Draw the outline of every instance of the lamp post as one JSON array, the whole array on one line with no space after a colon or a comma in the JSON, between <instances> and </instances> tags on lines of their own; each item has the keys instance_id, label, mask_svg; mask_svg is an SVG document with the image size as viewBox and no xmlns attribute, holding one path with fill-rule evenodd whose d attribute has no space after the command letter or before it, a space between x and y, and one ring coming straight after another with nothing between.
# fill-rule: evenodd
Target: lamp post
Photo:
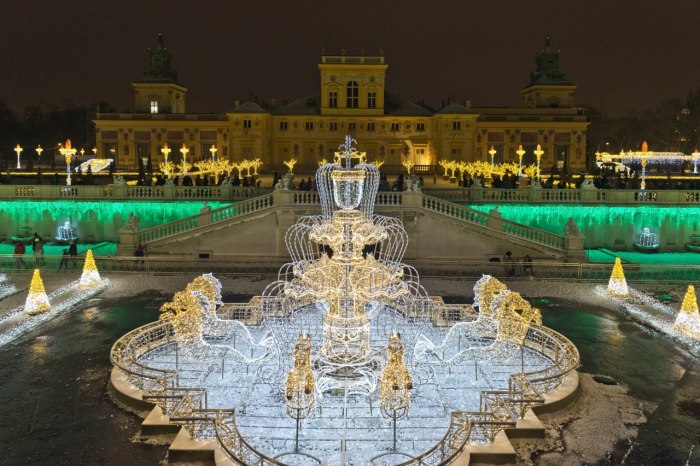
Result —
<instances>
[{"instance_id":1,"label":"lamp post","mask_svg":"<svg viewBox=\"0 0 700 466\"><path fill-rule=\"evenodd\" d=\"M646 185L645 180L646 172L647 158L646 154L642 154L641 157L641 162L642 170L641 177L642 177L640 186L641 190L645 190Z\"/></svg>"},{"instance_id":2,"label":"lamp post","mask_svg":"<svg viewBox=\"0 0 700 466\"><path fill-rule=\"evenodd\" d=\"M295 453L299 451L299 432L301 420L309 415L315 403L315 380L311 365L310 355L311 353L311 344L310 335L300 334L294 352L294 362L287 378L285 390L285 401L288 415L296 420Z\"/></svg>"},{"instance_id":3,"label":"lamp post","mask_svg":"<svg viewBox=\"0 0 700 466\"><path fill-rule=\"evenodd\" d=\"M66 163L66 171L67 175L66 182L66 186L71 186L71 180L70 165L72 156L78 151L72 148L70 139L68 139L63 147L59 148L60 153L65 157Z\"/></svg>"},{"instance_id":4,"label":"lamp post","mask_svg":"<svg viewBox=\"0 0 700 466\"><path fill-rule=\"evenodd\" d=\"M519 167L518 176L522 176L522 161L523 157L526 152L523 148L522 145L518 145L518 150L516 150L516 154L518 155L519 159Z\"/></svg>"},{"instance_id":5,"label":"lamp post","mask_svg":"<svg viewBox=\"0 0 700 466\"><path fill-rule=\"evenodd\" d=\"M387 346L387 363L381 375L379 389L381 411L384 416L392 419L393 423L393 450L396 451L396 428L397 420L407 415L410 404L410 392L413 388L412 383L412 378L403 361L404 349L400 334L392 334L389 338Z\"/></svg>"},{"instance_id":6,"label":"lamp post","mask_svg":"<svg viewBox=\"0 0 700 466\"><path fill-rule=\"evenodd\" d=\"M183 157L182 164L183 168L184 166L183 174L187 174L187 160L186 160L189 150L187 147L185 142L183 142L180 151Z\"/></svg>"},{"instance_id":7,"label":"lamp post","mask_svg":"<svg viewBox=\"0 0 700 466\"><path fill-rule=\"evenodd\" d=\"M545 153L544 152L541 148L541 144L538 144L536 149L534 153L536 157L537 165L537 176L538 182L541 178L541 174L540 167L541 156Z\"/></svg>"},{"instance_id":8,"label":"lamp post","mask_svg":"<svg viewBox=\"0 0 700 466\"><path fill-rule=\"evenodd\" d=\"M37 153L38 157L38 160L40 160L41 155L44 149L40 146L42 145L38 145L36 149L35 149Z\"/></svg>"},{"instance_id":9,"label":"lamp post","mask_svg":"<svg viewBox=\"0 0 700 466\"><path fill-rule=\"evenodd\" d=\"M16 168L19 169L21 169L20 160L20 155L23 150L19 143L18 143L14 149L14 150L17 154L17 164Z\"/></svg>"},{"instance_id":10,"label":"lamp post","mask_svg":"<svg viewBox=\"0 0 700 466\"><path fill-rule=\"evenodd\" d=\"M95 158L97 158L97 148L95 146L92 149L94 159Z\"/></svg>"},{"instance_id":11,"label":"lamp post","mask_svg":"<svg viewBox=\"0 0 700 466\"><path fill-rule=\"evenodd\" d=\"M216 162L216 158L217 148L215 144L212 144L212 145L209 150L210 150L212 158L212 162Z\"/></svg>"},{"instance_id":12,"label":"lamp post","mask_svg":"<svg viewBox=\"0 0 700 466\"><path fill-rule=\"evenodd\" d=\"M696 148L695 150L691 155L691 159L693 162L693 173L695 174L699 173L697 171L697 162L700 157L700 153Z\"/></svg>"},{"instance_id":13,"label":"lamp post","mask_svg":"<svg viewBox=\"0 0 700 466\"><path fill-rule=\"evenodd\" d=\"M497 152L494 147L493 144L488 152L491 157L491 164L493 167L494 163L494 158Z\"/></svg>"},{"instance_id":14,"label":"lamp post","mask_svg":"<svg viewBox=\"0 0 700 466\"><path fill-rule=\"evenodd\" d=\"M168 142L165 142L161 150L161 151L164 156L164 161L166 165L168 162L168 157L171 151L172 151L169 147L167 143Z\"/></svg>"}]
</instances>

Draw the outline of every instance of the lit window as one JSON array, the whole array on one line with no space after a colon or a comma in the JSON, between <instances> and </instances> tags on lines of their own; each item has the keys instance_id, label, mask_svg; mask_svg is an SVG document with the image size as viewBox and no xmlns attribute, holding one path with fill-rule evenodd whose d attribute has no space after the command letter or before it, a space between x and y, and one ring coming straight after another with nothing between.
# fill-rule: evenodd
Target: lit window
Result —
<instances>
[{"instance_id":1,"label":"lit window","mask_svg":"<svg viewBox=\"0 0 700 466\"><path fill-rule=\"evenodd\" d=\"M252 120L248 119L244 119L246 120L243 120L243 128L248 129L252 128Z\"/></svg>"},{"instance_id":2,"label":"lit window","mask_svg":"<svg viewBox=\"0 0 700 466\"><path fill-rule=\"evenodd\" d=\"M425 130L425 123L421 122L420 122L416 124L416 131L420 132L424 132Z\"/></svg>"},{"instance_id":3,"label":"lit window","mask_svg":"<svg viewBox=\"0 0 700 466\"><path fill-rule=\"evenodd\" d=\"M152 114L158 113L158 102L157 100L153 100L151 101L150 102L150 110Z\"/></svg>"},{"instance_id":4,"label":"lit window","mask_svg":"<svg viewBox=\"0 0 700 466\"><path fill-rule=\"evenodd\" d=\"M373 122L369 122L371 123L367 123L367 131L375 131L375 123Z\"/></svg>"},{"instance_id":5,"label":"lit window","mask_svg":"<svg viewBox=\"0 0 700 466\"><path fill-rule=\"evenodd\" d=\"M399 123L395 122L393 123L391 123L391 130L392 132L396 132L400 130L400 128Z\"/></svg>"},{"instance_id":6,"label":"lit window","mask_svg":"<svg viewBox=\"0 0 700 466\"><path fill-rule=\"evenodd\" d=\"M349 122L348 125L348 130L351 131L355 131L356 129L356 122Z\"/></svg>"},{"instance_id":7,"label":"lit window","mask_svg":"<svg viewBox=\"0 0 700 466\"><path fill-rule=\"evenodd\" d=\"M337 99L338 97L337 92L333 91L334 92L329 92L329 107L332 108L337 108L337 103L338 105Z\"/></svg>"},{"instance_id":8,"label":"lit window","mask_svg":"<svg viewBox=\"0 0 700 466\"><path fill-rule=\"evenodd\" d=\"M367 96L368 104L368 108L376 108L376 92L368 92Z\"/></svg>"},{"instance_id":9,"label":"lit window","mask_svg":"<svg viewBox=\"0 0 700 466\"><path fill-rule=\"evenodd\" d=\"M359 87L357 81L350 81L347 85L347 95L346 104L347 108L358 108L359 99L358 97L359 91Z\"/></svg>"},{"instance_id":10,"label":"lit window","mask_svg":"<svg viewBox=\"0 0 700 466\"><path fill-rule=\"evenodd\" d=\"M305 129L308 131L312 131L314 128L314 122L310 121L307 121L305 124Z\"/></svg>"},{"instance_id":11,"label":"lit window","mask_svg":"<svg viewBox=\"0 0 700 466\"><path fill-rule=\"evenodd\" d=\"M288 129L288 122L284 121L280 121L282 122L279 122L279 129L282 131L287 131Z\"/></svg>"},{"instance_id":12,"label":"lit window","mask_svg":"<svg viewBox=\"0 0 700 466\"><path fill-rule=\"evenodd\" d=\"M453 121L452 128L453 126L453 130L461 130L461 122L459 121Z\"/></svg>"}]
</instances>

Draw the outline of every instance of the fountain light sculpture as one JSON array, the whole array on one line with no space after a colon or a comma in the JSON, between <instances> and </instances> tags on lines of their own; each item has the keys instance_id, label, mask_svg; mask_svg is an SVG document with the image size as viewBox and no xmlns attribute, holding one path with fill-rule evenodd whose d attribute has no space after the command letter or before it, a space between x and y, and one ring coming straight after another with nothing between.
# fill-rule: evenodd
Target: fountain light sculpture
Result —
<instances>
[{"instance_id":1,"label":"fountain light sculpture","mask_svg":"<svg viewBox=\"0 0 700 466\"><path fill-rule=\"evenodd\" d=\"M39 269L35 269L33 275L26 300L24 309L26 313L33 315L48 311L51 306L45 290Z\"/></svg>"},{"instance_id":2,"label":"fountain light sculpture","mask_svg":"<svg viewBox=\"0 0 700 466\"><path fill-rule=\"evenodd\" d=\"M674 329L680 333L696 340L700 340L700 314L694 287L693 284L689 285L680 309L674 324Z\"/></svg>"},{"instance_id":3,"label":"fountain light sculpture","mask_svg":"<svg viewBox=\"0 0 700 466\"><path fill-rule=\"evenodd\" d=\"M60 225L57 229L57 233L55 239L60 242L65 242L77 240L77 236L74 229L69 221L65 221L63 225Z\"/></svg>"}]
</instances>

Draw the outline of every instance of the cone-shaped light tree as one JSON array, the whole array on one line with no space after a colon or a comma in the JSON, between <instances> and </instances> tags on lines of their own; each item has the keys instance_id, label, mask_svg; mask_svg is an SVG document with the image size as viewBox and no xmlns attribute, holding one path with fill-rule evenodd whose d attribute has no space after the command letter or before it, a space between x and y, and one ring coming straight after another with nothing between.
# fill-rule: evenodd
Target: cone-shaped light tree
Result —
<instances>
[{"instance_id":1,"label":"cone-shaped light tree","mask_svg":"<svg viewBox=\"0 0 700 466\"><path fill-rule=\"evenodd\" d=\"M683 334L696 339L700 339L700 314L698 306L697 299L693 285L689 285L679 312L674 323L674 329Z\"/></svg>"},{"instance_id":2,"label":"cone-shaped light tree","mask_svg":"<svg viewBox=\"0 0 700 466\"><path fill-rule=\"evenodd\" d=\"M35 269L34 272L26 300L24 309L28 314L33 315L44 312L50 309L50 305L48 297L46 294L44 286L39 269Z\"/></svg>"},{"instance_id":3,"label":"cone-shaped light tree","mask_svg":"<svg viewBox=\"0 0 700 466\"><path fill-rule=\"evenodd\" d=\"M622 297L626 297L629 293L621 262L619 257L617 257L609 280L608 288L608 292L614 295Z\"/></svg>"},{"instance_id":4,"label":"cone-shaped light tree","mask_svg":"<svg viewBox=\"0 0 700 466\"><path fill-rule=\"evenodd\" d=\"M79 286L81 289L85 289L90 288L97 285L101 282L101 278L97 269L92 252L92 251L88 249L85 260L82 274L80 279Z\"/></svg>"}]
</instances>

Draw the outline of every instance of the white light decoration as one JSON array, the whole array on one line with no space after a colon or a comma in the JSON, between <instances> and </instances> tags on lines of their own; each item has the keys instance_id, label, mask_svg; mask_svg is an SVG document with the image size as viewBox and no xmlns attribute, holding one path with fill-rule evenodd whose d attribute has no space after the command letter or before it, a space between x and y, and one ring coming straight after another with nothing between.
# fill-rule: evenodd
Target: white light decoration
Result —
<instances>
[{"instance_id":1,"label":"white light decoration","mask_svg":"<svg viewBox=\"0 0 700 466\"><path fill-rule=\"evenodd\" d=\"M45 291L39 268L35 269L33 275L24 307L25 312L31 315L37 314L48 311L51 307L48 297Z\"/></svg>"},{"instance_id":2,"label":"white light decoration","mask_svg":"<svg viewBox=\"0 0 700 466\"><path fill-rule=\"evenodd\" d=\"M526 152L523 148L522 145L518 145L518 150L516 150L516 155L517 153L519 162L518 164L518 176L522 176L522 161L523 157Z\"/></svg>"},{"instance_id":3,"label":"white light decoration","mask_svg":"<svg viewBox=\"0 0 700 466\"><path fill-rule=\"evenodd\" d=\"M680 309L674 324L674 330L691 338L696 340L700 340L700 314L694 287L693 285L689 285Z\"/></svg>"},{"instance_id":4,"label":"white light decoration","mask_svg":"<svg viewBox=\"0 0 700 466\"><path fill-rule=\"evenodd\" d=\"M88 249L86 255L82 273L79 283L80 288L84 289L93 287L101 283L101 278L100 276L94 260L93 254L91 249Z\"/></svg>"},{"instance_id":5,"label":"white light decoration","mask_svg":"<svg viewBox=\"0 0 700 466\"><path fill-rule=\"evenodd\" d=\"M19 143L18 143L14 149L17 155L17 163L16 167L17 169L21 169L20 158L21 153L23 150Z\"/></svg>"},{"instance_id":6,"label":"white light decoration","mask_svg":"<svg viewBox=\"0 0 700 466\"><path fill-rule=\"evenodd\" d=\"M71 186L71 174L70 165L72 157L78 151L72 147L70 139L68 139L64 145L59 148L59 152L64 156L66 163L66 186Z\"/></svg>"},{"instance_id":7,"label":"white light decoration","mask_svg":"<svg viewBox=\"0 0 700 466\"><path fill-rule=\"evenodd\" d=\"M623 297L628 295L629 293L625 277L623 268L619 257L617 257L614 264L609 281L607 290L612 294L616 296Z\"/></svg>"}]
</instances>

